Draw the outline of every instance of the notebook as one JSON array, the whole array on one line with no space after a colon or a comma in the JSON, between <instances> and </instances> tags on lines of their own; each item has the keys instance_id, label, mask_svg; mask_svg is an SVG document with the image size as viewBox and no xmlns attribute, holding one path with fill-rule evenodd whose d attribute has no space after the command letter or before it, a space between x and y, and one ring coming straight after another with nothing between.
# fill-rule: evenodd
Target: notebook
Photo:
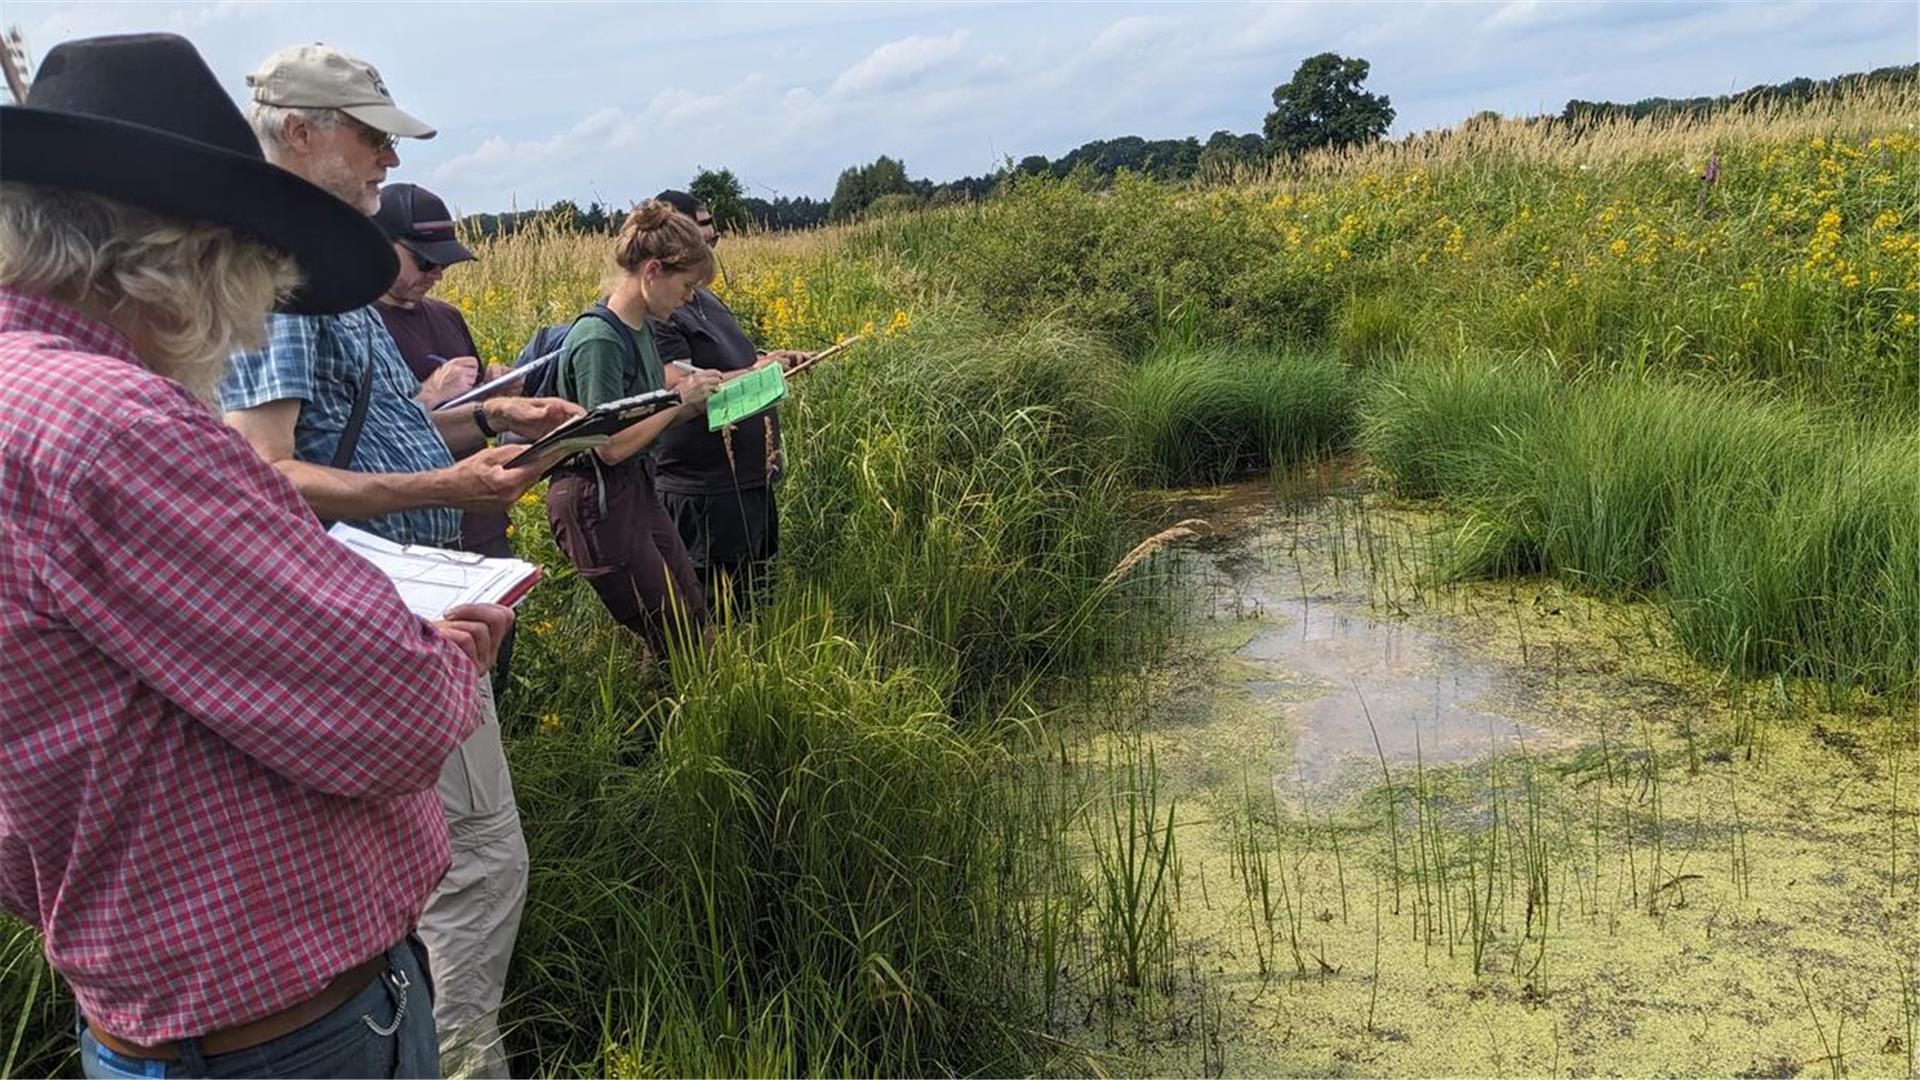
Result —
<instances>
[{"instance_id":1,"label":"notebook","mask_svg":"<svg viewBox=\"0 0 1920 1080\"><path fill-rule=\"evenodd\" d=\"M407 608L426 619L439 619L451 608L470 603L518 604L543 575L540 566L515 558L496 558L428 546L398 544L341 522L327 530L332 538L382 571L391 580Z\"/></svg>"}]
</instances>

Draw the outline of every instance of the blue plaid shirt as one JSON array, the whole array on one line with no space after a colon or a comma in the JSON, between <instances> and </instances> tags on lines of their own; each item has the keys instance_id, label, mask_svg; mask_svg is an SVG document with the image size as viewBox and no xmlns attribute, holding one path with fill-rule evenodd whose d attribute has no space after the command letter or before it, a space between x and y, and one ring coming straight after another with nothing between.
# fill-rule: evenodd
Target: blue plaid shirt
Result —
<instances>
[{"instance_id":1,"label":"blue plaid shirt","mask_svg":"<svg viewBox=\"0 0 1920 1080\"><path fill-rule=\"evenodd\" d=\"M271 315L269 345L263 350L235 353L220 388L221 408L233 412L291 398L303 402L295 429L295 454L300 461L330 466L349 418L362 376L371 363L375 374L361 434L347 468L368 473L416 473L450 466L454 459L423 406L411 397L419 385L372 306L333 316ZM398 543L458 547L461 534L459 510L422 507L352 524Z\"/></svg>"}]
</instances>

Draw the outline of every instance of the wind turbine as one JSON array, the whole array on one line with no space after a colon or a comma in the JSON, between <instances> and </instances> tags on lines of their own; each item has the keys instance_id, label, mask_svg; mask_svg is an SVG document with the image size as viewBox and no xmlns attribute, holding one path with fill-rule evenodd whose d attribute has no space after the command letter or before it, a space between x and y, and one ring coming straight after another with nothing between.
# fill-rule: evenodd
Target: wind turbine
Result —
<instances>
[{"instance_id":1,"label":"wind turbine","mask_svg":"<svg viewBox=\"0 0 1920 1080\"><path fill-rule=\"evenodd\" d=\"M24 37L17 23L8 29L4 36L0 36L0 69L4 69L5 83L15 103L24 103L31 78L30 62Z\"/></svg>"}]
</instances>

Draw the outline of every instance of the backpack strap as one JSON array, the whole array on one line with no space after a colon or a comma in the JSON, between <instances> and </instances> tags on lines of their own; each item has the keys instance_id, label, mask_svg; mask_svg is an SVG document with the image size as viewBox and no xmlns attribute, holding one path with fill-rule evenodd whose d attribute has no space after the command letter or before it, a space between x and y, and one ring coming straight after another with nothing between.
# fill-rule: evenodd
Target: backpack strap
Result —
<instances>
[{"instance_id":1,"label":"backpack strap","mask_svg":"<svg viewBox=\"0 0 1920 1080\"><path fill-rule=\"evenodd\" d=\"M375 357L373 352L371 333L366 334L367 356L350 415L330 464L334 469L348 469L353 459L366 417L375 373Z\"/></svg>"},{"instance_id":2,"label":"backpack strap","mask_svg":"<svg viewBox=\"0 0 1920 1080\"><path fill-rule=\"evenodd\" d=\"M630 387L641 366L641 350L632 328L601 301L596 303L581 313L580 318L594 317L603 321L615 329L625 346L626 362L623 368L624 384Z\"/></svg>"}]
</instances>

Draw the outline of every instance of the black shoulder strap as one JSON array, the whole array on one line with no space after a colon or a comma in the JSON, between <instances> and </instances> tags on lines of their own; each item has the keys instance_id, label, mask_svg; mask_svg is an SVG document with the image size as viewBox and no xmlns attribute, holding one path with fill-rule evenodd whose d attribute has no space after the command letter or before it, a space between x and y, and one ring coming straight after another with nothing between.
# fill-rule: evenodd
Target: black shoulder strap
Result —
<instances>
[{"instance_id":1,"label":"black shoulder strap","mask_svg":"<svg viewBox=\"0 0 1920 1080\"><path fill-rule=\"evenodd\" d=\"M582 312L581 317L596 317L613 327L623 341L626 351L626 363L624 367L625 385L630 387L641 366L641 350L632 328L604 304L599 302Z\"/></svg>"},{"instance_id":2,"label":"black shoulder strap","mask_svg":"<svg viewBox=\"0 0 1920 1080\"><path fill-rule=\"evenodd\" d=\"M364 424L375 374L375 358L370 333L367 337L366 361L350 414L330 466L336 469L350 468Z\"/></svg>"}]
</instances>

